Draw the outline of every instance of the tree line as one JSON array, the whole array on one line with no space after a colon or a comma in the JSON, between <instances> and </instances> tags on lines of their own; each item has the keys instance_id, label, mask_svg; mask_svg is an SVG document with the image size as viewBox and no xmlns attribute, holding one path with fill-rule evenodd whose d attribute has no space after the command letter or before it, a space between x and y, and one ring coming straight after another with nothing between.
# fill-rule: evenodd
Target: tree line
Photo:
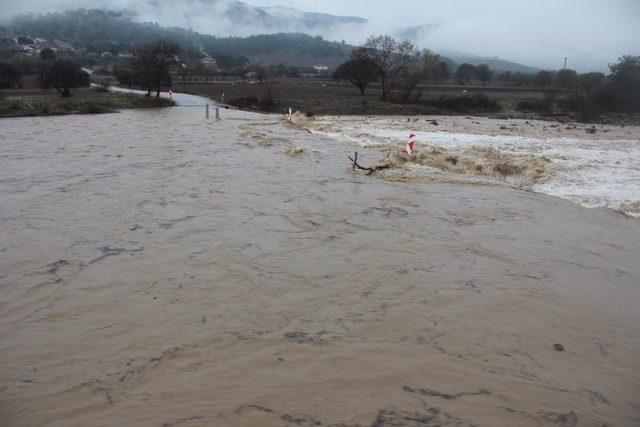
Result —
<instances>
[{"instance_id":1,"label":"tree line","mask_svg":"<svg viewBox=\"0 0 640 427\"><path fill-rule=\"evenodd\" d=\"M370 85L375 82L379 83L382 101L392 100L400 102L418 101L422 93L412 96L420 84L439 83L447 82L450 77L451 71L446 59L428 50L419 51L409 40L398 41L387 35L379 35L370 37L351 53L351 58L339 66L332 75L334 79L348 82L357 87L363 96ZM565 69L555 72L543 70L533 75L505 71L495 78L503 84L521 86L534 85L546 93L554 93L558 91L568 96L565 105L577 110L597 107L604 110L623 111L640 111L640 56L623 56L614 64L610 65L610 76L597 72L578 74L575 70ZM486 64L475 65L464 63L459 65L453 74L456 82L463 85L474 80L486 85L494 79L494 71Z\"/></svg>"},{"instance_id":2,"label":"tree line","mask_svg":"<svg viewBox=\"0 0 640 427\"><path fill-rule=\"evenodd\" d=\"M285 58L305 56L315 58L320 62L326 62L333 58L338 62L347 58L350 47L342 43L325 40L321 37L297 33L264 34L245 37L218 37L176 27L169 28L150 23L134 22L123 13L93 9L89 10L80 9L73 11L20 15L14 18L7 24L0 27L0 34L30 34L51 40L58 39L70 41L78 53L84 56L109 52L114 55L134 49L137 45L154 43L158 40L170 40L179 46L186 57L197 58L205 51L216 57L223 68L241 68L249 56L263 55L278 56Z\"/></svg>"},{"instance_id":3,"label":"tree line","mask_svg":"<svg viewBox=\"0 0 640 427\"><path fill-rule=\"evenodd\" d=\"M19 58L13 61L8 61L0 62L0 88L11 88L17 86L20 82L23 76L29 75L33 75L37 76L40 86L44 89L54 88L64 97L68 97L72 95L71 90L76 87L89 86L89 75L84 71L78 63L68 58L58 58L52 49L43 49L40 53L38 58Z\"/></svg>"},{"instance_id":4,"label":"tree line","mask_svg":"<svg viewBox=\"0 0 640 427\"><path fill-rule=\"evenodd\" d=\"M38 58L17 58L16 60L0 62L0 88L6 88L15 87L24 75L36 75L43 89L55 88L62 96L67 97L72 95L71 89L77 87L88 86L90 82L89 75L84 71L79 63L69 58L57 58L55 52L50 49L43 49L40 53ZM137 47L130 63L130 70L116 72L116 76L122 82L139 85L147 91L147 97L154 90L158 98L162 85L170 81L170 68L178 62L179 46L175 43L163 40L159 40L155 42Z\"/></svg>"}]
</instances>

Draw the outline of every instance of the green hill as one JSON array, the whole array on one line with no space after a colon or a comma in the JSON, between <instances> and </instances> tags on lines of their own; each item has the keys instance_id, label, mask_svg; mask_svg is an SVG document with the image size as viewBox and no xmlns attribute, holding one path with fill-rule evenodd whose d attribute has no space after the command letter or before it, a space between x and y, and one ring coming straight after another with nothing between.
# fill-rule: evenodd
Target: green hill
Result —
<instances>
[{"instance_id":1,"label":"green hill","mask_svg":"<svg viewBox=\"0 0 640 427\"><path fill-rule=\"evenodd\" d=\"M6 27L0 27L0 33L65 40L69 42L82 53L101 53L107 51L115 54L161 38L173 41L180 45L184 52L196 56L203 51L215 56L220 55L243 57L268 65L282 62L286 65L308 66L320 63L334 66L346 60L353 47L345 44L327 41L321 38L297 33L285 33L258 35L247 37L217 37L179 28L162 27L154 23L142 23L133 21L122 13L99 10L81 10L35 15L21 15L14 18Z\"/></svg>"}]
</instances>

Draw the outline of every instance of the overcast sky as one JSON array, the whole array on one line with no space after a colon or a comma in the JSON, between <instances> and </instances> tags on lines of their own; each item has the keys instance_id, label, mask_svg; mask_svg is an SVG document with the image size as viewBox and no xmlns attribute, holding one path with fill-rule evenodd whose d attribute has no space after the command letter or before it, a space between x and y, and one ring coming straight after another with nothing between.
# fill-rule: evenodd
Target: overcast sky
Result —
<instances>
[{"instance_id":1,"label":"overcast sky","mask_svg":"<svg viewBox=\"0 0 640 427\"><path fill-rule=\"evenodd\" d=\"M640 0L397 0L391 1L339 0L246 0L252 5L283 5L308 10L344 15L357 15L371 20L374 29L382 31L386 28L412 26L433 23L441 24L438 30L422 41L423 46L445 51L455 51L490 56L497 56L541 67L560 68L565 55L574 67L606 69L606 64L613 61L622 54L640 55Z\"/></svg>"},{"instance_id":2,"label":"overcast sky","mask_svg":"<svg viewBox=\"0 0 640 427\"><path fill-rule=\"evenodd\" d=\"M479 56L496 56L540 68L561 69L564 57L568 56L568 65L581 71L592 69L603 71L622 54L640 55L640 0L396 0L392 1L352 0L243 0L254 6L283 6L294 7L305 11L360 16L370 20L370 24L356 32L333 32L327 36L358 43L372 33L386 33L402 27L430 24L438 24L437 28L418 42L421 48L427 47L441 52L473 54ZM17 12L100 7L105 5L136 8L146 0L91 0L80 2L72 0L0 0L0 19ZM172 11L163 15L142 17L166 25L192 26L195 30L212 33L210 24L201 25L203 16L192 18L194 22L171 22L175 15ZM188 0L159 0L184 11L190 8L175 5Z\"/></svg>"}]
</instances>

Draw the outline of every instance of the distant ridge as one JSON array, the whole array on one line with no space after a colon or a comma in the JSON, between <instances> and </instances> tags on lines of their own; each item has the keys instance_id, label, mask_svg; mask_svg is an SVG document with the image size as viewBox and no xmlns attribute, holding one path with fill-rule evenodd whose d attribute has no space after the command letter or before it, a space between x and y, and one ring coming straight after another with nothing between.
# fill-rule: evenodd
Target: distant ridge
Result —
<instances>
[{"instance_id":1,"label":"distant ridge","mask_svg":"<svg viewBox=\"0 0 640 427\"><path fill-rule=\"evenodd\" d=\"M485 57L461 54L456 54L450 53L445 55L447 56L458 65L462 63L469 63L475 65L482 64L486 64L495 72L500 73L510 71L513 73L519 72L527 74L534 74L540 71L541 69L498 58L494 57Z\"/></svg>"}]
</instances>

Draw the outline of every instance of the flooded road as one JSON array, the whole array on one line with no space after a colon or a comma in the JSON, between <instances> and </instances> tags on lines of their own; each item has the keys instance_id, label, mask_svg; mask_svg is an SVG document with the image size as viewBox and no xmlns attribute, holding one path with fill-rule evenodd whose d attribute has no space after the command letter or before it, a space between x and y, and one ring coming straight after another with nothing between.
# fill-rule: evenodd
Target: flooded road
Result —
<instances>
[{"instance_id":1,"label":"flooded road","mask_svg":"<svg viewBox=\"0 0 640 427\"><path fill-rule=\"evenodd\" d=\"M640 223L605 209L586 209L559 198L515 190L506 185L490 184L391 182L351 171L345 154L357 147L283 126L276 117L223 110L221 121L205 120L203 109L179 107L154 111L128 111L116 114L7 119L0 120L0 424L8 426L207 426L211 425L278 426L346 425L629 426L640 424ZM381 153L358 148L363 164L373 164Z\"/></svg>"}]
</instances>

